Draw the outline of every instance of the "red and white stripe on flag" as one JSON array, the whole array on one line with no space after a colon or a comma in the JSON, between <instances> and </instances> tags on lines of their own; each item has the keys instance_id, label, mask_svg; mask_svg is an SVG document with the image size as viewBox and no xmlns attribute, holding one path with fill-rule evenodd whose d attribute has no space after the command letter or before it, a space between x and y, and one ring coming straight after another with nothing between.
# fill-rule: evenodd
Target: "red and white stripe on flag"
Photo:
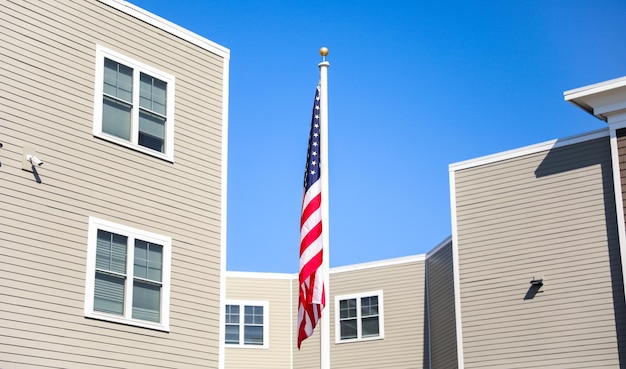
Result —
<instances>
[{"instance_id":1,"label":"red and white stripe on flag","mask_svg":"<svg viewBox=\"0 0 626 369\"><path fill-rule=\"evenodd\" d=\"M320 139L320 124L319 120L320 98L320 90L318 85L315 97L304 180L304 193L302 207L300 230L300 258L299 281L298 332L298 340L297 345L299 350L303 340L311 336L325 306L324 274L322 266L323 255L322 226L322 198L319 165Z\"/></svg>"}]
</instances>

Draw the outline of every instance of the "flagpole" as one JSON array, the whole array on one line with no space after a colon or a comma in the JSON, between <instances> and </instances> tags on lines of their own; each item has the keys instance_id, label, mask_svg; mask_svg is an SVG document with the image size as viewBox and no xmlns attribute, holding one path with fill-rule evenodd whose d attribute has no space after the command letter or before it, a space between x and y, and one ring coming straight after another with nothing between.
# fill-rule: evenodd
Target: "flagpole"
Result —
<instances>
[{"instance_id":1,"label":"flagpole","mask_svg":"<svg viewBox=\"0 0 626 369\"><path fill-rule=\"evenodd\" d=\"M330 64L326 59L328 52L327 47L322 47L319 52L322 57L322 62L318 64L320 71L320 144L321 148L320 153L320 169L322 200L323 250L322 268L324 275L324 286L326 298L326 304L320 320L320 369L330 369L330 298L329 267L329 198L328 171L328 116L327 71Z\"/></svg>"}]
</instances>

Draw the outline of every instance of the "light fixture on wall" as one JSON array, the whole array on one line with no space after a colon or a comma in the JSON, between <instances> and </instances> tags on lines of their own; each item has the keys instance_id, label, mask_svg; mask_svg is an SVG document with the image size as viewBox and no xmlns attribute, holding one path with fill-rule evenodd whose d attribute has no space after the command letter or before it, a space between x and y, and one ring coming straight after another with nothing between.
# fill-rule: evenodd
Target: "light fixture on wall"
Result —
<instances>
[{"instance_id":1,"label":"light fixture on wall","mask_svg":"<svg viewBox=\"0 0 626 369\"><path fill-rule=\"evenodd\" d=\"M534 279L534 276L533 278L530 282L531 285L534 286L538 286L538 287L543 285L543 279Z\"/></svg>"}]
</instances>

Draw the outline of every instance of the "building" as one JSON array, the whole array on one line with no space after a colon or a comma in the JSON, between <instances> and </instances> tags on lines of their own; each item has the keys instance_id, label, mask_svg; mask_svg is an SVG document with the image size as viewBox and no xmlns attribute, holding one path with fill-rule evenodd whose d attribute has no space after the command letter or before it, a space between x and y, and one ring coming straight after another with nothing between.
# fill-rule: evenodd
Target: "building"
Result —
<instances>
[{"instance_id":1,"label":"building","mask_svg":"<svg viewBox=\"0 0 626 369\"><path fill-rule=\"evenodd\" d=\"M0 12L0 59L3 65L0 75L0 261L0 368L218 368L221 364L221 309L224 292L224 272L229 50L121 0L45 0L33 2L3 2ZM198 167L197 158L202 156L203 166Z\"/></svg>"},{"instance_id":2,"label":"building","mask_svg":"<svg viewBox=\"0 0 626 369\"><path fill-rule=\"evenodd\" d=\"M316 368L319 362L319 331L304 343L303 351L296 350L297 275L225 271L225 233L229 50L121 0L5 2L0 12L0 55L4 64L0 75L0 282L0 367L15 369L44 368ZM427 254L333 268L328 303L332 368L571 368L626 367L624 264L626 233L624 191L626 179L626 77L565 92L565 99L609 124L605 129L449 165L453 234Z\"/></svg>"},{"instance_id":3,"label":"building","mask_svg":"<svg viewBox=\"0 0 626 369\"><path fill-rule=\"evenodd\" d=\"M556 140L456 164L450 165L453 231L453 252L455 281L457 338L460 368L547 367L553 368L626 367L624 327L624 213L624 136L626 124L626 77L565 92L565 99L609 123L606 129L560 140Z\"/></svg>"},{"instance_id":4,"label":"building","mask_svg":"<svg viewBox=\"0 0 626 369\"><path fill-rule=\"evenodd\" d=\"M608 128L564 139L546 142L449 165L453 236L427 254L331 269L330 277L330 355L332 368L571 368L626 367L625 307L623 258L626 241L623 192L626 187L626 81L626 77L565 92L565 99L608 123ZM305 350L297 351L295 337L298 276L227 272L227 304L264 306L264 342L226 343L226 367L247 368L319 368L319 332L305 342ZM239 326L244 341L246 326ZM372 309L372 297L376 298L376 309Z\"/></svg>"},{"instance_id":5,"label":"building","mask_svg":"<svg viewBox=\"0 0 626 369\"><path fill-rule=\"evenodd\" d=\"M331 367L335 369L360 367L371 368L412 368L451 367L456 365L456 342L454 318L454 298L452 264L452 246L450 237L425 255L418 255L334 268L330 270L330 296L327 310L330 316ZM227 271L226 318L226 339L225 362L227 368L312 368L319 368L319 330L302 344L302 350L297 350L297 334L296 330L298 295L298 274L235 272ZM429 309L433 305L442 306L435 309Z\"/></svg>"}]
</instances>

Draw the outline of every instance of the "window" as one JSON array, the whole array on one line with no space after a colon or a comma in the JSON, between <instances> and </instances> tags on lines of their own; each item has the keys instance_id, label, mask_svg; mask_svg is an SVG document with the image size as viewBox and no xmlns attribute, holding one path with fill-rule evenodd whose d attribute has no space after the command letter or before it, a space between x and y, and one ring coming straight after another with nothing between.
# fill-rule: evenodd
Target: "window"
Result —
<instances>
[{"instance_id":1,"label":"window","mask_svg":"<svg viewBox=\"0 0 626 369\"><path fill-rule=\"evenodd\" d=\"M338 296L335 297L336 323L336 342L348 342L375 339L380 339L384 338L383 327L382 291L376 291L352 295Z\"/></svg>"},{"instance_id":2,"label":"window","mask_svg":"<svg viewBox=\"0 0 626 369\"><path fill-rule=\"evenodd\" d=\"M95 91L94 120L94 135L101 138L168 160L173 161L174 108L174 77L98 45L96 51L97 57Z\"/></svg>"},{"instance_id":3,"label":"window","mask_svg":"<svg viewBox=\"0 0 626 369\"><path fill-rule=\"evenodd\" d=\"M225 307L225 343L230 346L251 347L255 347L268 348L268 325L266 319L268 312L268 303L255 301L228 301Z\"/></svg>"},{"instance_id":4,"label":"window","mask_svg":"<svg viewBox=\"0 0 626 369\"><path fill-rule=\"evenodd\" d=\"M91 217L89 223L85 311L87 317L169 331L169 291L171 248L171 238L139 230Z\"/></svg>"}]
</instances>

